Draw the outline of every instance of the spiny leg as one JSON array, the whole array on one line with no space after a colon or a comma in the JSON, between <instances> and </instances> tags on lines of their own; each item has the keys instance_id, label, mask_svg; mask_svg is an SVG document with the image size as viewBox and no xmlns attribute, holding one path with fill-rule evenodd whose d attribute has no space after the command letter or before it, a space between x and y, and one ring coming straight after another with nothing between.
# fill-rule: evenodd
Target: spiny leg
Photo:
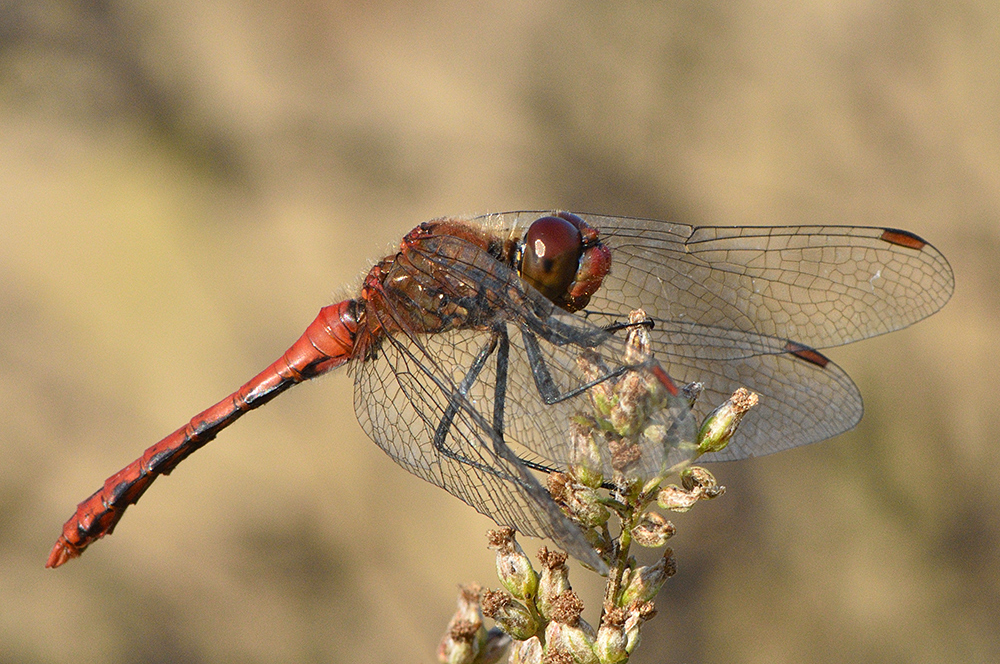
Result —
<instances>
[{"instance_id":1,"label":"spiny leg","mask_svg":"<svg viewBox=\"0 0 1000 664\"><path fill-rule=\"evenodd\" d=\"M546 405L553 405L580 395L593 387L606 381L620 376L635 367L623 366L570 390L561 393L555 383L542 352L535 334L526 327L522 327L522 336L535 384L540 396Z\"/></svg>"}]
</instances>

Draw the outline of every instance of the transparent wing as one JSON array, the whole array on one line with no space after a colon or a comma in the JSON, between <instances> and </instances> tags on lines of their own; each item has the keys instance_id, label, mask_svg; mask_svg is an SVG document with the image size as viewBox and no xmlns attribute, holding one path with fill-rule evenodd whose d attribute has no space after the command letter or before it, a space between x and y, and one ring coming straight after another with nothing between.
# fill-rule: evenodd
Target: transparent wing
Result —
<instances>
[{"instance_id":1,"label":"transparent wing","mask_svg":"<svg viewBox=\"0 0 1000 664\"><path fill-rule=\"evenodd\" d=\"M655 320L653 351L676 380L705 382L706 391L695 410L699 416L727 398L736 387L745 386L761 394L760 405L748 416L728 449L714 458L733 459L769 453L824 439L852 428L862 416L862 401L857 389L841 369L813 349L837 346L903 328L936 312L949 300L954 288L954 277L948 262L934 247L908 232L885 228L822 226L780 227L696 227L651 220L583 214L583 218L598 229L612 252L611 271L589 304L587 313L598 326L618 319L640 306ZM523 212L500 215L507 224L527 225L542 212Z\"/></svg>"},{"instance_id":2,"label":"transparent wing","mask_svg":"<svg viewBox=\"0 0 1000 664\"><path fill-rule=\"evenodd\" d=\"M612 252L612 268L588 308L623 316L640 305L653 319L747 332L757 336L789 340L814 348L833 347L901 329L940 310L954 291L954 275L945 257L927 242L908 232L885 228L845 226L755 227L695 227L652 220L583 214L583 218L598 229ZM541 212L503 214L513 223L527 224Z\"/></svg>"},{"instance_id":3,"label":"transparent wing","mask_svg":"<svg viewBox=\"0 0 1000 664\"><path fill-rule=\"evenodd\" d=\"M492 409L487 401L474 395L462 397L451 377L468 368L484 340L483 336L450 332L426 337L430 347L412 337L398 334L386 340L375 358L361 365L356 378L356 413L365 431L396 462L417 476L443 488L501 525L509 525L528 535L546 536L579 550L575 529L565 521L540 484L504 446L504 441L491 430ZM445 369L430 360L429 353L439 351L441 346L448 346L457 362ZM483 386L474 386L473 393L484 393ZM469 365L460 367L461 360L467 360Z\"/></svg>"},{"instance_id":4,"label":"transparent wing","mask_svg":"<svg viewBox=\"0 0 1000 664\"><path fill-rule=\"evenodd\" d=\"M443 488L497 522L530 535L549 536L581 560L593 563L594 553L579 529L566 519L538 480L538 468L562 470L578 460L571 439L575 420L594 416L595 406L588 386L616 386L629 375L656 381L651 358L627 359L625 340L558 309L533 290L526 288L512 271L455 237L434 237L411 249L421 255L415 262L443 286L448 297L471 290L481 294L474 329L453 329L420 335L406 331L406 312L419 304L397 291L369 301L368 313L387 329L393 329L357 368L355 405L358 417L365 430L393 459L415 474ZM668 392L660 393L645 425L656 435L638 437L639 456L625 471L631 475L652 477L693 452L695 425L685 400ZM611 478L616 469L611 453L605 453L597 460L606 477Z\"/></svg>"},{"instance_id":5,"label":"transparent wing","mask_svg":"<svg viewBox=\"0 0 1000 664\"><path fill-rule=\"evenodd\" d=\"M759 404L743 419L739 431L724 451L703 457L704 461L733 460L772 453L800 445L827 439L852 429L862 417L863 405L860 393L850 377L838 366L819 353L806 348L792 353L786 341L738 332L684 325L672 329L664 322L655 338L652 349L678 382L703 382L705 390L694 409L699 422L717 405L725 401L738 387L746 387L760 394Z\"/></svg>"}]
</instances>

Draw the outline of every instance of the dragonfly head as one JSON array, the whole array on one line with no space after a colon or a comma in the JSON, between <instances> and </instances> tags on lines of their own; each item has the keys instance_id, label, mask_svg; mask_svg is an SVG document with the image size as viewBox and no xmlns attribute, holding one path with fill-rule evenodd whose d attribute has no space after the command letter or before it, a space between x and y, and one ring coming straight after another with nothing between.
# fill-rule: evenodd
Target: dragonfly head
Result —
<instances>
[{"instance_id":1,"label":"dragonfly head","mask_svg":"<svg viewBox=\"0 0 1000 664\"><path fill-rule=\"evenodd\" d=\"M610 252L599 239L597 230L591 227L579 216L565 212L558 212L551 216L542 217L532 222L522 240L516 258L518 272L523 279L556 305L571 312L584 308L601 284L610 267Z\"/></svg>"}]
</instances>

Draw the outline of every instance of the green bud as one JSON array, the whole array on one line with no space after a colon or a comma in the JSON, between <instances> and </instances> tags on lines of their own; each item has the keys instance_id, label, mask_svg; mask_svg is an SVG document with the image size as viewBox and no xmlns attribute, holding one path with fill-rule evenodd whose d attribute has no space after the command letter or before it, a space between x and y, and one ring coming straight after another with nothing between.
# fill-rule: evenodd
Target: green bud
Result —
<instances>
[{"instance_id":1,"label":"green bud","mask_svg":"<svg viewBox=\"0 0 1000 664\"><path fill-rule=\"evenodd\" d=\"M723 451L735 433L742 418L748 410L757 404L759 398L757 394L741 387L732 396L728 401L715 409L705 420L698 434L698 454L702 454Z\"/></svg>"},{"instance_id":2,"label":"green bud","mask_svg":"<svg viewBox=\"0 0 1000 664\"><path fill-rule=\"evenodd\" d=\"M654 598L669 577L676 573L676 563L673 557L671 548L667 548L658 562L651 566L643 566L635 569L630 572L619 602L619 606L627 606L636 602L648 602Z\"/></svg>"},{"instance_id":3,"label":"green bud","mask_svg":"<svg viewBox=\"0 0 1000 664\"><path fill-rule=\"evenodd\" d=\"M613 393L611 380L605 380L587 389L587 393L592 405L594 414L599 420L606 419L609 415L616 399ZM588 383L608 374L609 370L599 354L592 350L586 349L577 358L577 365Z\"/></svg>"},{"instance_id":4,"label":"green bud","mask_svg":"<svg viewBox=\"0 0 1000 664\"><path fill-rule=\"evenodd\" d=\"M571 511L581 524L589 528L598 527L606 523L610 517L610 513L601 501L601 497L595 489L580 485L572 493L573 499L570 504Z\"/></svg>"},{"instance_id":5,"label":"green bud","mask_svg":"<svg viewBox=\"0 0 1000 664\"><path fill-rule=\"evenodd\" d=\"M550 622L545 631L546 652L568 655L575 664L601 664L594 649L596 635L591 627L582 619L578 619L575 625L570 625L555 621Z\"/></svg>"},{"instance_id":6,"label":"green bud","mask_svg":"<svg viewBox=\"0 0 1000 664\"><path fill-rule=\"evenodd\" d=\"M539 626L535 617L527 607L504 593L496 591L485 591L483 598L483 611L486 616L494 620L498 627L514 639L521 641L531 638L539 631Z\"/></svg>"},{"instance_id":7,"label":"green bud","mask_svg":"<svg viewBox=\"0 0 1000 664\"><path fill-rule=\"evenodd\" d=\"M497 550L496 565L498 577L506 589L516 598L520 600L533 603L537 590L538 577L529 559L515 539L513 528L504 527L497 530L488 531L489 547Z\"/></svg>"},{"instance_id":8,"label":"green bud","mask_svg":"<svg viewBox=\"0 0 1000 664\"><path fill-rule=\"evenodd\" d=\"M540 640L536 636L524 641L517 641L513 644L508 662L510 664L542 664L544 654L544 650Z\"/></svg>"},{"instance_id":9,"label":"green bud","mask_svg":"<svg viewBox=\"0 0 1000 664\"><path fill-rule=\"evenodd\" d=\"M597 633L594 650L602 664L617 664L628 659L630 653L626 650L628 643L628 639L624 628L627 616L626 610L620 607L616 607L605 613Z\"/></svg>"},{"instance_id":10,"label":"green bud","mask_svg":"<svg viewBox=\"0 0 1000 664\"><path fill-rule=\"evenodd\" d=\"M604 462L602 458L601 448L597 441L595 429L596 423L590 420L582 421L575 419L570 424L571 461L569 474L578 482L584 485L595 489L601 487L604 480L603 473Z\"/></svg>"}]
</instances>

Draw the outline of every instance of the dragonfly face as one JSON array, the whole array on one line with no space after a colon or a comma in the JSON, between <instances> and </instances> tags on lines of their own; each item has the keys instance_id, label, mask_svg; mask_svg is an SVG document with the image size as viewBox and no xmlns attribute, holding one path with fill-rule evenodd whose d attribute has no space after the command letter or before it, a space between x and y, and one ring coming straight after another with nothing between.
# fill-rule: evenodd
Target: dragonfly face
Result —
<instances>
[{"instance_id":1,"label":"dragonfly face","mask_svg":"<svg viewBox=\"0 0 1000 664\"><path fill-rule=\"evenodd\" d=\"M575 214L560 211L552 216L545 216L532 222L519 245L515 261L521 278L558 306L572 312L585 308L591 297L599 288L610 267L611 253L601 241L596 230L587 225L585 221Z\"/></svg>"}]
</instances>

